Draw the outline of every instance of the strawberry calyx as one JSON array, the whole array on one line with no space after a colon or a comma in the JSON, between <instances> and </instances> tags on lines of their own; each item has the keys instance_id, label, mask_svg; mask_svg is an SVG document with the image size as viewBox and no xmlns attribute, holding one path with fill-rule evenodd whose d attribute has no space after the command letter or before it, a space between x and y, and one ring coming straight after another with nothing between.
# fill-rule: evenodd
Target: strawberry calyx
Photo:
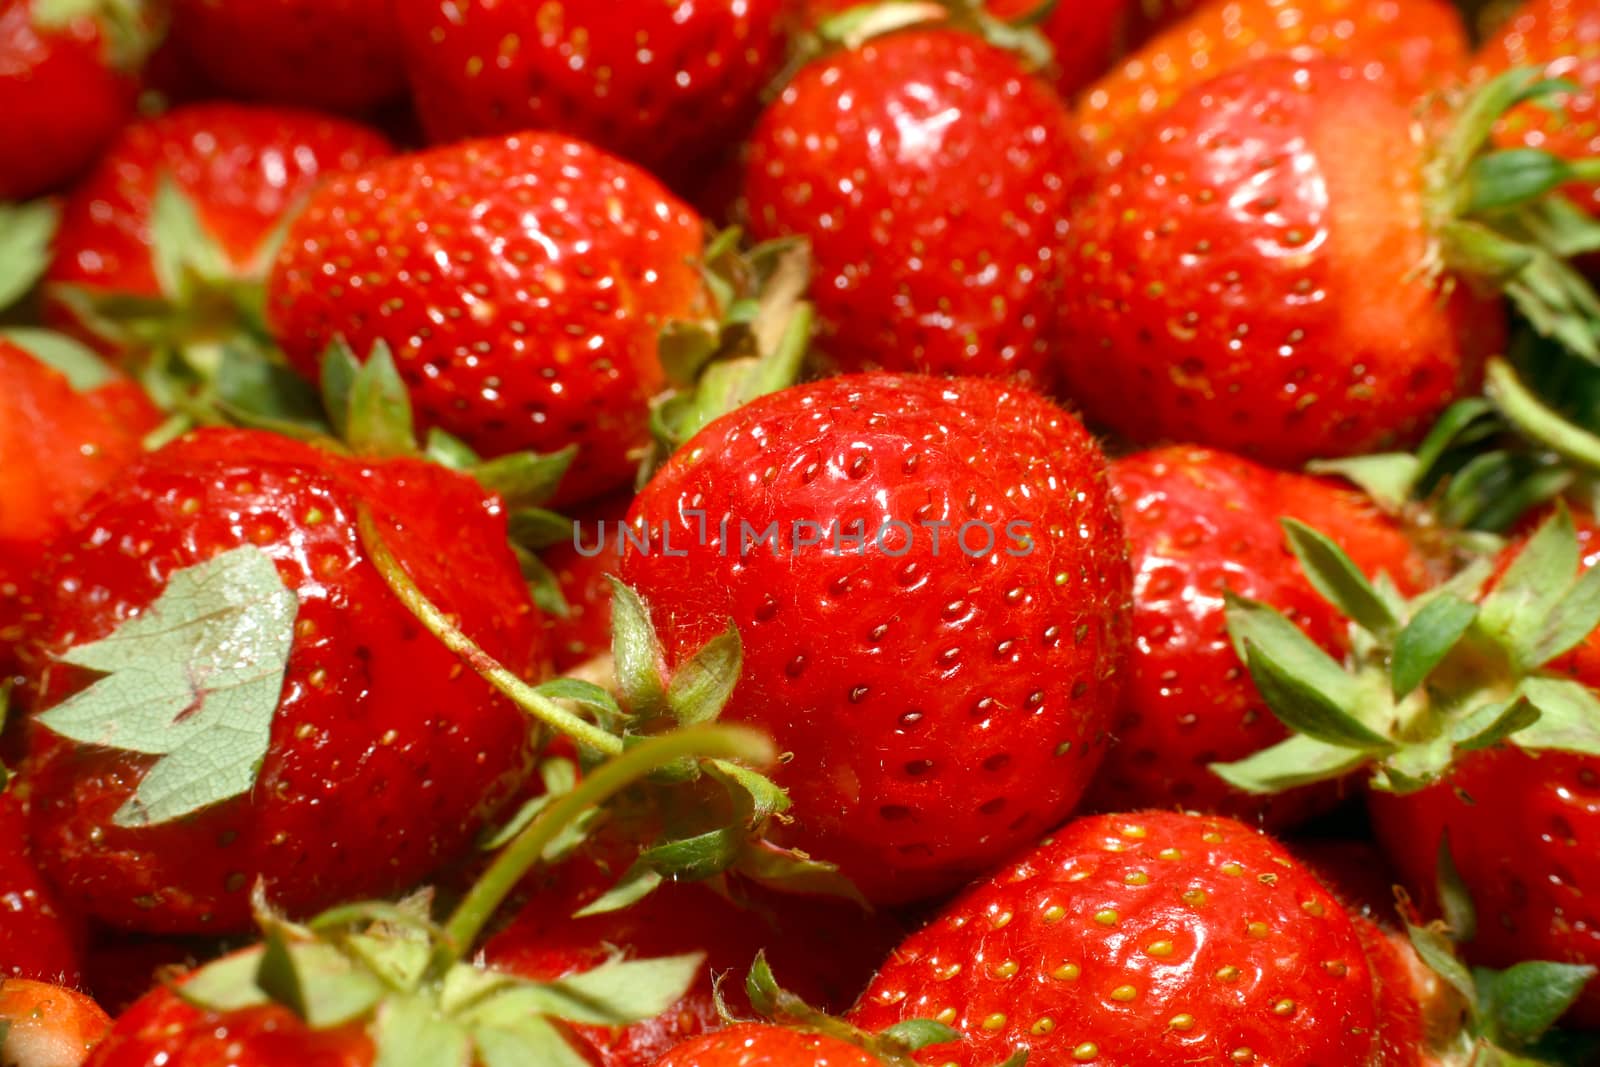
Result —
<instances>
[{"instance_id":1,"label":"strawberry calyx","mask_svg":"<svg viewBox=\"0 0 1600 1067\"><path fill-rule=\"evenodd\" d=\"M1559 191L1568 184L1600 179L1600 159L1568 160L1541 149L1491 147L1496 124L1511 110L1530 103L1536 106L1576 87L1565 82L1543 78L1537 68L1519 68L1504 73L1477 89L1456 111L1447 133L1437 142L1426 168L1429 218L1438 242L1437 262L1429 265L1434 271L1447 269L1477 285L1504 292L1538 331L1556 339L1587 360L1600 364L1600 297L1569 260L1579 255L1600 250L1600 224Z\"/></svg>"},{"instance_id":2,"label":"strawberry calyx","mask_svg":"<svg viewBox=\"0 0 1600 1067\"><path fill-rule=\"evenodd\" d=\"M742 644L733 623L667 676L662 671L667 658L643 600L629 587L613 579L613 659L617 693L591 681L569 676L532 686L481 649L429 600L393 557L369 516L361 517L361 538L387 585L428 630L490 684L545 727L575 742L584 772L654 738L715 722L731 697L742 667ZM601 899L586 909L590 915L628 905L669 879L712 881L730 896L739 896L740 880L779 890L840 896L865 904L858 891L831 865L770 841L769 832L789 819L789 795L766 775L726 759L686 759L654 775L606 814L605 818L637 823L654 841Z\"/></svg>"},{"instance_id":3,"label":"strawberry calyx","mask_svg":"<svg viewBox=\"0 0 1600 1067\"><path fill-rule=\"evenodd\" d=\"M1054 62L1054 49L1038 28L1054 12L1061 0L1043 0L1030 9L1007 19L990 14L983 0L867 0L821 20L814 28L811 54L837 47L854 49L875 38L906 29L939 25L973 32L995 46L1016 53L1034 70L1044 70Z\"/></svg>"},{"instance_id":4,"label":"strawberry calyx","mask_svg":"<svg viewBox=\"0 0 1600 1067\"><path fill-rule=\"evenodd\" d=\"M205 1010L226 1014L276 1003L316 1030L361 1026L375 1045L376 1062L403 1067L433 1067L447 1063L480 1063L487 1067L519 1067L532 1063L579 1067L588 1063L571 1034L571 1026L625 1026L656 1017L680 1000L698 979L704 960L702 953L635 961L618 955L592 969L552 981L536 981L465 962L490 919L520 880L546 857L546 849L592 809L648 774L682 759L700 757L766 763L775 755L770 742L750 730L705 726L655 738L602 765L510 841L444 922L433 920L434 898L425 891L397 904L376 902L340 906L301 925L271 911L259 883L253 896L262 943L199 970L170 988L178 997Z\"/></svg>"},{"instance_id":5,"label":"strawberry calyx","mask_svg":"<svg viewBox=\"0 0 1600 1067\"><path fill-rule=\"evenodd\" d=\"M138 0L33 0L31 11L33 24L39 31L49 33L61 32L80 19L92 19L99 28L108 65L118 71L129 74L136 73L163 39L166 29L166 5Z\"/></svg>"},{"instance_id":6,"label":"strawberry calyx","mask_svg":"<svg viewBox=\"0 0 1600 1067\"><path fill-rule=\"evenodd\" d=\"M5 312L30 292L43 276L50 262L52 241L60 218L59 206L48 200L36 200L18 204L0 203L0 313Z\"/></svg>"},{"instance_id":7,"label":"strawberry calyx","mask_svg":"<svg viewBox=\"0 0 1600 1067\"><path fill-rule=\"evenodd\" d=\"M1228 624L1237 652L1273 713L1295 733L1290 739L1237 762L1212 766L1231 785L1249 792L1268 793L1369 769L1373 788L1400 793L1416 791L1444 779L1457 756L1504 743L1532 751L1555 750L1600 756L1600 696L1548 666L1581 643L1600 622L1600 570L1583 572L1572 518L1560 506L1497 580L1488 560L1469 566L1446 583L1406 601L1385 575L1371 582L1331 539L1307 526L1285 519L1288 542L1315 589L1350 620L1350 653L1345 664L1332 658L1282 615L1268 605L1229 595Z\"/></svg>"}]
</instances>

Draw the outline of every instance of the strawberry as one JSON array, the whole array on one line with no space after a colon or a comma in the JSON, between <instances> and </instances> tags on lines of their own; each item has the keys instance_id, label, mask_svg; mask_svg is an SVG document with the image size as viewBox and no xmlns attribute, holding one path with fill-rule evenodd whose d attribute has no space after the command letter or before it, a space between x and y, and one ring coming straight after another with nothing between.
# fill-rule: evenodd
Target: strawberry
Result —
<instances>
[{"instance_id":1,"label":"strawberry","mask_svg":"<svg viewBox=\"0 0 1600 1067\"><path fill-rule=\"evenodd\" d=\"M1078 132L1103 168L1116 165L1147 122L1157 119L1191 88L1261 58L1282 54L1306 61L1325 56L1346 64L1351 75L1380 85L1406 105L1416 96L1450 85L1464 73L1471 51L1461 16L1447 0L1387 0L1381 4L1357 0L1232 0L1194 5L1194 10L1145 42L1109 74L1084 90L1076 114Z\"/></svg>"},{"instance_id":2,"label":"strawberry","mask_svg":"<svg viewBox=\"0 0 1600 1067\"><path fill-rule=\"evenodd\" d=\"M508 546L502 504L465 476L415 460L357 461L261 431L197 431L146 457L90 503L74 533L57 542L46 561L30 653L32 829L41 862L69 899L103 922L154 932L235 931L249 923L249 891L259 877L270 899L297 915L356 894L405 888L458 854L530 770L528 727L522 716L431 639L389 592L357 534L357 517L365 508L415 579L514 671L531 674L542 662L541 625ZM87 668L105 674L88 687Z\"/></svg>"},{"instance_id":3,"label":"strawberry","mask_svg":"<svg viewBox=\"0 0 1600 1067\"><path fill-rule=\"evenodd\" d=\"M550 133L464 143L390 161L328 183L292 226L270 281L268 314L274 333L296 368L314 378L328 343L341 336L363 357L380 340L391 349L424 423L450 431L487 456L525 448L548 453L576 444L580 450L562 489L567 502L598 496L627 482L648 444L648 401L665 386L657 335L669 321L699 315L704 293L696 267L702 236L698 218L648 174L579 142Z\"/></svg>"},{"instance_id":4,"label":"strawberry","mask_svg":"<svg viewBox=\"0 0 1600 1067\"><path fill-rule=\"evenodd\" d=\"M606 498L577 519L570 537L544 552L543 560L555 575L567 606L566 616L548 616L546 624L555 669L566 672L609 652L612 632L610 576L618 572L622 555L619 539L612 535L633 500L631 492Z\"/></svg>"},{"instance_id":5,"label":"strawberry","mask_svg":"<svg viewBox=\"0 0 1600 1067\"><path fill-rule=\"evenodd\" d=\"M621 576L654 610L668 664L679 663L733 623L742 646L742 670L723 717L768 729L792 758L775 775L794 797L795 844L838 866L874 901L905 900L945 890L996 862L1069 813L1100 759L1126 653L1128 585L1125 542L1097 447L1071 416L1021 388L973 378L946 382L915 376L867 375L833 379L772 394L714 422L681 449L643 490L629 513L630 538Z\"/></svg>"},{"instance_id":6,"label":"strawberry","mask_svg":"<svg viewBox=\"0 0 1600 1067\"><path fill-rule=\"evenodd\" d=\"M155 349L195 347L197 362L214 363L216 346L241 334L261 336L260 289L286 220L329 173L357 168L390 152L385 138L368 128L308 112L221 103L191 105L127 127L65 204L46 285L46 315L128 358Z\"/></svg>"},{"instance_id":7,"label":"strawberry","mask_svg":"<svg viewBox=\"0 0 1600 1067\"><path fill-rule=\"evenodd\" d=\"M112 1024L106 1014L91 998L68 988L15 978L0 978L0 1062L18 1067L78 1067Z\"/></svg>"},{"instance_id":8,"label":"strawberry","mask_svg":"<svg viewBox=\"0 0 1600 1067\"><path fill-rule=\"evenodd\" d=\"M1016 377L1042 386L1054 378L1054 350L1059 341L1059 249L1066 212L1084 171L1063 102L1046 86L1032 78L1017 57L963 31L914 29L870 41L805 66L760 120L751 138L744 190L751 230L760 239L799 235L811 242L817 270L813 295L822 323L818 346L839 367Z\"/></svg>"},{"instance_id":9,"label":"strawberry","mask_svg":"<svg viewBox=\"0 0 1600 1067\"><path fill-rule=\"evenodd\" d=\"M155 37L151 16L140 3L51 4L37 0L3 0L0 9L0 107L0 201L29 198L59 187L89 166L132 113L138 86L137 72Z\"/></svg>"},{"instance_id":10,"label":"strawberry","mask_svg":"<svg viewBox=\"0 0 1600 1067\"><path fill-rule=\"evenodd\" d=\"M214 942L166 938L132 937L120 931L102 931L91 943L84 958L84 985L98 1003L115 1017L154 988L222 954L222 949Z\"/></svg>"},{"instance_id":11,"label":"strawberry","mask_svg":"<svg viewBox=\"0 0 1600 1067\"><path fill-rule=\"evenodd\" d=\"M0 668L9 662L8 648L18 639L18 620L32 583L36 564L48 543L62 532L85 501L139 455L141 438L157 427L162 417L142 391L132 382L65 339L39 331L15 331L0 339L0 508Z\"/></svg>"},{"instance_id":12,"label":"strawberry","mask_svg":"<svg viewBox=\"0 0 1600 1067\"><path fill-rule=\"evenodd\" d=\"M86 934L81 924L61 903L38 869L27 843L25 809L15 790L0 792L0 917L0 981L19 978L75 985L81 980L81 957Z\"/></svg>"},{"instance_id":13,"label":"strawberry","mask_svg":"<svg viewBox=\"0 0 1600 1067\"><path fill-rule=\"evenodd\" d=\"M1351 455L1414 441L1452 400L1475 385L1486 357L1500 350L1504 337L1501 304L1469 286L1502 283L1534 321L1574 344L1600 352L1574 289L1584 285L1551 247L1519 242L1512 232L1558 211L1541 188L1512 191L1492 179L1504 156L1479 154L1498 112L1528 89L1529 76L1514 75L1490 85L1429 143L1420 138L1410 109L1332 60L1301 63L1278 57L1249 64L1190 91L1149 126L1119 166L1102 176L1073 223L1065 291L1067 340L1061 349L1069 391L1091 418L1135 441L1190 440L1286 467L1320 456Z\"/></svg>"},{"instance_id":14,"label":"strawberry","mask_svg":"<svg viewBox=\"0 0 1600 1067\"><path fill-rule=\"evenodd\" d=\"M1164 812L1082 818L967 891L892 955L850 1018L869 1029L919 1017L947 1023L968 1040L931 1050L927 1063L994 1064L1025 1048L1032 1062L1164 1065L1230 1063L1377 1065L1378 1061L1373 980L1354 921L1316 878L1273 841L1230 820Z\"/></svg>"},{"instance_id":15,"label":"strawberry","mask_svg":"<svg viewBox=\"0 0 1600 1067\"><path fill-rule=\"evenodd\" d=\"M883 1061L861 1048L837 1038L768 1024L745 1023L683 1043L655 1062L658 1067L883 1067Z\"/></svg>"},{"instance_id":16,"label":"strawberry","mask_svg":"<svg viewBox=\"0 0 1600 1067\"><path fill-rule=\"evenodd\" d=\"M345 112L368 111L399 96L406 87L399 30L392 6L382 0L275 0L246 4L229 3L224 0L175 0L171 27L178 46L206 80L229 95L267 102Z\"/></svg>"},{"instance_id":17,"label":"strawberry","mask_svg":"<svg viewBox=\"0 0 1600 1067\"><path fill-rule=\"evenodd\" d=\"M759 94L784 64L796 0L628 0L600 7L577 0L554 0L536 5L499 3L494 0L399 0L396 6L415 102L430 138L439 142L539 129L567 133L661 173L684 174L742 132L759 107Z\"/></svg>"},{"instance_id":18,"label":"strawberry","mask_svg":"<svg viewBox=\"0 0 1600 1067\"><path fill-rule=\"evenodd\" d=\"M1115 460L1111 472L1122 506L1134 572L1134 643L1113 747L1090 792L1090 802L1102 811L1157 807L1182 807L1229 815L1281 830L1332 806L1339 794L1332 784L1266 798L1234 791L1208 769L1210 762L1242 758L1287 736L1240 665L1228 633L1223 597L1230 592L1274 604L1331 653L1341 656L1347 643L1343 616L1316 593L1291 553L1278 520L1282 515L1338 532L1348 552L1369 576L1385 573L1412 592L1426 581L1421 561L1402 530L1361 494L1327 479L1275 471L1227 454L1194 447L1171 447Z\"/></svg>"}]
</instances>

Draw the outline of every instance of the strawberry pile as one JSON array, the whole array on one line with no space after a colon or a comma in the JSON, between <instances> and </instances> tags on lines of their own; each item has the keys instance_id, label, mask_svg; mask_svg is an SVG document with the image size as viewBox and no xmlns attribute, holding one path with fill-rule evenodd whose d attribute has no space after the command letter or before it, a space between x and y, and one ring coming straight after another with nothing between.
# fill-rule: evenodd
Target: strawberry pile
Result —
<instances>
[{"instance_id":1,"label":"strawberry pile","mask_svg":"<svg viewBox=\"0 0 1600 1067\"><path fill-rule=\"evenodd\" d=\"M1600 1067L1600 0L0 0L0 1067L1188 1067Z\"/></svg>"}]
</instances>

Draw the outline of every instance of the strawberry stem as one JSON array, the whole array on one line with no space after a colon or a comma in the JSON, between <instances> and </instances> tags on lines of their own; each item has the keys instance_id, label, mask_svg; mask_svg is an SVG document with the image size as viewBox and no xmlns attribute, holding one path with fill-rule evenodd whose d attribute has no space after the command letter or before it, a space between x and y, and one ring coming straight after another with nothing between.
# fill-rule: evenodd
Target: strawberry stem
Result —
<instances>
[{"instance_id":1,"label":"strawberry stem","mask_svg":"<svg viewBox=\"0 0 1600 1067\"><path fill-rule=\"evenodd\" d=\"M491 656L457 628L441 610L428 599L399 563L386 543L369 511L363 506L358 518L361 539L379 572L393 593L440 642L463 659L486 681L531 716L552 729L606 756L619 756L625 748L621 739L566 709L542 694Z\"/></svg>"},{"instance_id":2,"label":"strawberry stem","mask_svg":"<svg viewBox=\"0 0 1600 1067\"><path fill-rule=\"evenodd\" d=\"M731 760L754 766L769 764L777 758L776 748L766 736L748 728L720 725L708 725L687 728L643 741L593 770L571 791L554 802L536 821L508 844L465 897L445 925L445 935L436 946L430 971L440 977L463 958L491 917L526 874L539 862L546 849L580 816L645 777L679 761L692 758Z\"/></svg>"},{"instance_id":3,"label":"strawberry stem","mask_svg":"<svg viewBox=\"0 0 1600 1067\"><path fill-rule=\"evenodd\" d=\"M1485 391L1502 415L1524 435L1568 460L1592 470L1600 470L1600 438L1575 425L1549 406L1524 384L1510 364L1502 358L1490 360L1486 374Z\"/></svg>"}]
</instances>

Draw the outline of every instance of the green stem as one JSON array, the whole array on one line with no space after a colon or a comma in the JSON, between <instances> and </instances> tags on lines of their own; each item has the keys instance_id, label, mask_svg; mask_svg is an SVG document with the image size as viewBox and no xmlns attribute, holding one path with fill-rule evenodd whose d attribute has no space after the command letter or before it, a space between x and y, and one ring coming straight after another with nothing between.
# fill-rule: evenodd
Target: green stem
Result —
<instances>
[{"instance_id":1,"label":"green stem","mask_svg":"<svg viewBox=\"0 0 1600 1067\"><path fill-rule=\"evenodd\" d=\"M362 542L389 588L438 640L464 660L481 677L535 719L580 744L608 756L620 755L624 746L621 739L562 707L542 694L492 657L452 624L442 611L428 599L395 558L378 529L369 511L363 506L359 513L359 526Z\"/></svg>"},{"instance_id":2,"label":"green stem","mask_svg":"<svg viewBox=\"0 0 1600 1067\"><path fill-rule=\"evenodd\" d=\"M556 800L538 819L503 848L493 863L467 894L445 925L445 937L438 943L430 970L437 978L465 956L490 918L525 875L539 862L546 848L580 816L648 775L685 758L728 759L758 766L773 763L778 753L770 740L763 734L742 726L707 725L687 728L644 741L594 769L575 789Z\"/></svg>"},{"instance_id":3,"label":"green stem","mask_svg":"<svg viewBox=\"0 0 1600 1067\"><path fill-rule=\"evenodd\" d=\"M1497 357L1489 363L1486 376L1485 393L1505 418L1524 435L1568 460L1591 470L1600 470L1600 438L1574 424L1548 405L1523 383L1509 363Z\"/></svg>"}]
</instances>

